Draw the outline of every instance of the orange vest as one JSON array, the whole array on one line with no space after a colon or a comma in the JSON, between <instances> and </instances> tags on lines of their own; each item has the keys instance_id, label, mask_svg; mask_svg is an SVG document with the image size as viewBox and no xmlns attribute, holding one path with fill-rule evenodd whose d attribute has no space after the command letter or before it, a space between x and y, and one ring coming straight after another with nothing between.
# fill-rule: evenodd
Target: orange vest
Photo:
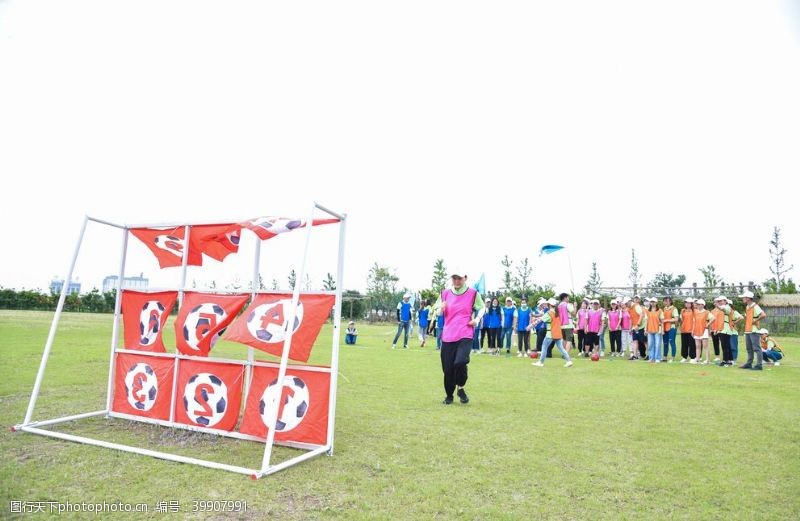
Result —
<instances>
[{"instance_id":1,"label":"orange vest","mask_svg":"<svg viewBox=\"0 0 800 521\"><path fill-rule=\"evenodd\" d=\"M550 329L551 327L551 335L554 340L562 339L563 335L561 329L561 323L559 315L553 310L551 310L548 312L551 318Z\"/></svg>"},{"instance_id":2,"label":"orange vest","mask_svg":"<svg viewBox=\"0 0 800 521\"><path fill-rule=\"evenodd\" d=\"M705 331L707 327L708 314L708 310L702 309L704 310L695 310L694 315L694 323L692 332L694 336L703 336Z\"/></svg>"},{"instance_id":3,"label":"orange vest","mask_svg":"<svg viewBox=\"0 0 800 521\"><path fill-rule=\"evenodd\" d=\"M736 325L734 324L735 318L734 320L735 315L735 311L732 305L730 307L731 310L728 316L729 327L733 330L737 329Z\"/></svg>"},{"instance_id":4,"label":"orange vest","mask_svg":"<svg viewBox=\"0 0 800 521\"><path fill-rule=\"evenodd\" d=\"M676 314L677 309L673 306L667 306L663 311L665 320L673 318ZM673 327L673 323L664 322L664 333L667 333Z\"/></svg>"},{"instance_id":5,"label":"orange vest","mask_svg":"<svg viewBox=\"0 0 800 521\"><path fill-rule=\"evenodd\" d=\"M641 315L635 311L636 304L629 307L629 312L631 319L631 328L636 331L639 327L639 324L641 319Z\"/></svg>"},{"instance_id":6,"label":"orange vest","mask_svg":"<svg viewBox=\"0 0 800 521\"><path fill-rule=\"evenodd\" d=\"M681 312L681 333L691 333L693 329L694 309L688 309L688 310L684 308Z\"/></svg>"},{"instance_id":7,"label":"orange vest","mask_svg":"<svg viewBox=\"0 0 800 521\"><path fill-rule=\"evenodd\" d=\"M757 327L759 321L758 317L754 317L754 309L756 305L754 302L752 305L746 307L745 324L745 334L753 332L753 327L754 321Z\"/></svg>"},{"instance_id":8,"label":"orange vest","mask_svg":"<svg viewBox=\"0 0 800 521\"><path fill-rule=\"evenodd\" d=\"M660 312L657 308L655 311L646 311L647 318L646 329L647 333L658 333L660 324Z\"/></svg>"},{"instance_id":9,"label":"orange vest","mask_svg":"<svg viewBox=\"0 0 800 521\"><path fill-rule=\"evenodd\" d=\"M710 326L713 331L722 331L724 324L724 312L718 308L714 308L711 312L714 318Z\"/></svg>"}]
</instances>

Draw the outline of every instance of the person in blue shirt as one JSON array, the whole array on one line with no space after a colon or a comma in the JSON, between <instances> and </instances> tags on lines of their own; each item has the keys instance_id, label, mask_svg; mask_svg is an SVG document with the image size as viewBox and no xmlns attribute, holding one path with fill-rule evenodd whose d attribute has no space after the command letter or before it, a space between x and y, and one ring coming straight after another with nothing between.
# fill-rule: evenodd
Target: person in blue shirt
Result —
<instances>
[{"instance_id":1,"label":"person in blue shirt","mask_svg":"<svg viewBox=\"0 0 800 521\"><path fill-rule=\"evenodd\" d=\"M444 315L442 311L437 312L436 325L436 333L437 351L440 351L442 346L442 333L444 325Z\"/></svg>"},{"instance_id":2,"label":"person in blue shirt","mask_svg":"<svg viewBox=\"0 0 800 521\"><path fill-rule=\"evenodd\" d=\"M398 327L397 332L392 343L392 349L396 349L396 344L402 331L404 334L404 343L403 348L408 349L408 338L412 316L411 317L412 307L410 302L411 294L406 292L403 296L402 301L398 303L396 310L397 315Z\"/></svg>"},{"instance_id":3,"label":"person in blue shirt","mask_svg":"<svg viewBox=\"0 0 800 521\"><path fill-rule=\"evenodd\" d=\"M420 308L417 314L417 319L419 330L419 337L421 342L420 347L424 347L427 336L428 327L429 325L429 318L431 311L431 307L427 300L422 300Z\"/></svg>"},{"instance_id":4,"label":"person in blue shirt","mask_svg":"<svg viewBox=\"0 0 800 521\"><path fill-rule=\"evenodd\" d=\"M517 309L511 297L507 297L505 305L502 309L502 322L501 339L499 343L499 347L502 348L505 342L506 354L510 354L512 339L514 328L514 322Z\"/></svg>"},{"instance_id":5,"label":"person in blue shirt","mask_svg":"<svg viewBox=\"0 0 800 521\"><path fill-rule=\"evenodd\" d=\"M502 313L500 304L498 299L496 297L492 299L490 306L486 310L483 318L484 320L484 326L487 330L488 334L489 350L491 355L498 355L501 347L500 342L500 334L502 323Z\"/></svg>"},{"instance_id":6,"label":"person in blue shirt","mask_svg":"<svg viewBox=\"0 0 800 521\"><path fill-rule=\"evenodd\" d=\"M528 305L527 297L522 297L520 307L516 309L515 314L517 336L518 357L529 356L530 348L530 331L528 328L531 322L531 314L532 310Z\"/></svg>"}]
</instances>

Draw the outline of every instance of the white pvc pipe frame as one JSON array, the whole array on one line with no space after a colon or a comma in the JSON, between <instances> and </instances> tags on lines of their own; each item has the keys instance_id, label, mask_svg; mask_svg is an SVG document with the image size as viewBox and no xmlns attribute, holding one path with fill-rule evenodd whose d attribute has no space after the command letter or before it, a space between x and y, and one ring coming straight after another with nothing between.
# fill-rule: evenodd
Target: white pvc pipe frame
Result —
<instances>
[{"instance_id":1,"label":"white pvc pipe frame","mask_svg":"<svg viewBox=\"0 0 800 521\"><path fill-rule=\"evenodd\" d=\"M160 228L185 226L185 250L188 254L188 236L191 226L217 223L193 223L122 225L88 216L84 218L78 240L72 257L53 319L23 423L13 426L12 431L24 432L144 455L171 461L191 464L249 475L254 480L274 473L324 453L333 454L340 337L343 269L346 222L347 216L330 210L314 202L308 217L303 257L297 278L298 282L304 279L314 213L318 209L340 220L332 344L331 369L310 367L303 369L330 372L329 412L326 445L318 445L295 442L275 442L274 437L280 391L287 368L292 335L287 335L279 364L254 361L251 347L247 361L170 354L144 353L151 356L161 356L175 359L173 380L177 377L179 361L189 359L218 362L231 362L246 365L246 385L249 389L252 366L279 367L278 381L281 385L271 401L272 406L267 409L268 431L261 467L252 469L131 446L46 430L40 427L102 415L246 440L263 441L257 437L239 433L175 423L172 418L177 390L173 384L171 402L170 421L158 420L111 411L115 354L132 351L117 348L122 288L128 244L128 231L132 228ZM31 421L64 303L88 222L92 221L121 229L123 233L122 248L113 321L106 403L106 409L40 421ZM275 444L309 451L276 465L270 465L272 448ZM260 239L256 247L252 285L253 295L257 292L256 286L259 273ZM292 324L300 293L300 283L294 287L288 323ZM179 294L184 295L188 255L184 255Z\"/></svg>"}]
</instances>

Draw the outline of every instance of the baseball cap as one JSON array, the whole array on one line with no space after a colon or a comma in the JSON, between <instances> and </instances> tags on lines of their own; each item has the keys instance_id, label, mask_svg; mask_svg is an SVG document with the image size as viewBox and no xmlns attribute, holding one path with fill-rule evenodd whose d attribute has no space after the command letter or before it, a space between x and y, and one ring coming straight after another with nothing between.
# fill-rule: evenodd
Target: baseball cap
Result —
<instances>
[{"instance_id":1,"label":"baseball cap","mask_svg":"<svg viewBox=\"0 0 800 521\"><path fill-rule=\"evenodd\" d=\"M705 303L704 299L700 298L698 300L697 298L694 302L699 305L705 305Z\"/></svg>"},{"instance_id":2,"label":"baseball cap","mask_svg":"<svg viewBox=\"0 0 800 521\"><path fill-rule=\"evenodd\" d=\"M556 299L551 297L551 298L548 299L547 302L549 305L554 306L558 303Z\"/></svg>"},{"instance_id":3,"label":"baseball cap","mask_svg":"<svg viewBox=\"0 0 800 521\"><path fill-rule=\"evenodd\" d=\"M738 296L741 298L749 298L753 299L754 298L754 294L751 291L747 290L740 295Z\"/></svg>"}]
</instances>

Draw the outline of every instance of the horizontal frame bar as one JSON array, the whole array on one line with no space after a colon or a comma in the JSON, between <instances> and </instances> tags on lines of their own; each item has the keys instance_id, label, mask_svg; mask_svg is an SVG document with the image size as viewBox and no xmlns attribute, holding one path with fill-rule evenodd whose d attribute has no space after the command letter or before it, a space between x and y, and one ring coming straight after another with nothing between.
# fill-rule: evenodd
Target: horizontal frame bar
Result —
<instances>
[{"instance_id":1,"label":"horizontal frame bar","mask_svg":"<svg viewBox=\"0 0 800 521\"><path fill-rule=\"evenodd\" d=\"M122 229L126 229L125 225L115 223L105 220L98 219L87 215L87 219L91 221Z\"/></svg>"},{"instance_id":2,"label":"horizontal frame bar","mask_svg":"<svg viewBox=\"0 0 800 521\"><path fill-rule=\"evenodd\" d=\"M108 412L106 409L97 411L67 416L48 420L36 421L25 424L13 425L12 430L16 431L21 429L23 427L39 427L87 418L106 414Z\"/></svg>"},{"instance_id":3,"label":"horizontal frame bar","mask_svg":"<svg viewBox=\"0 0 800 521\"><path fill-rule=\"evenodd\" d=\"M278 368L280 364L276 362L260 361L256 360L252 362L245 359L231 359L195 356L172 353L166 353L142 351L123 349L116 349L114 353L163 358L170 358L175 359L217 363L224 363L248 366L249 365L264 367ZM289 365L287 368L313 372L331 373L331 367L307 365Z\"/></svg>"},{"instance_id":4,"label":"horizontal frame bar","mask_svg":"<svg viewBox=\"0 0 800 521\"><path fill-rule=\"evenodd\" d=\"M314 202L314 206L318 209L342 221L346 220L346 216L333 211L323 206L316 202Z\"/></svg>"},{"instance_id":5,"label":"horizontal frame bar","mask_svg":"<svg viewBox=\"0 0 800 521\"><path fill-rule=\"evenodd\" d=\"M237 439L262 443L264 442L264 438L233 431L228 431L211 428L202 427L164 420L150 418L111 411L107 416L113 418L128 420L168 427L177 428L197 432L217 435ZM292 448L303 450L314 450L323 446L322 445L288 441L276 441L275 444Z\"/></svg>"},{"instance_id":6,"label":"horizontal frame bar","mask_svg":"<svg viewBox=\"0 0 800 521\"><path fill-rule=\"evenodd\" d=\"M192 464L214 469L224 470L241 474L252 476L257 471L242 467L215 462L146 449L79 436L32 427L21 427L21 431L27 432L53 438L118 450L131 453L144 455L175 462Z\"/></svg>"}]
</instances>

